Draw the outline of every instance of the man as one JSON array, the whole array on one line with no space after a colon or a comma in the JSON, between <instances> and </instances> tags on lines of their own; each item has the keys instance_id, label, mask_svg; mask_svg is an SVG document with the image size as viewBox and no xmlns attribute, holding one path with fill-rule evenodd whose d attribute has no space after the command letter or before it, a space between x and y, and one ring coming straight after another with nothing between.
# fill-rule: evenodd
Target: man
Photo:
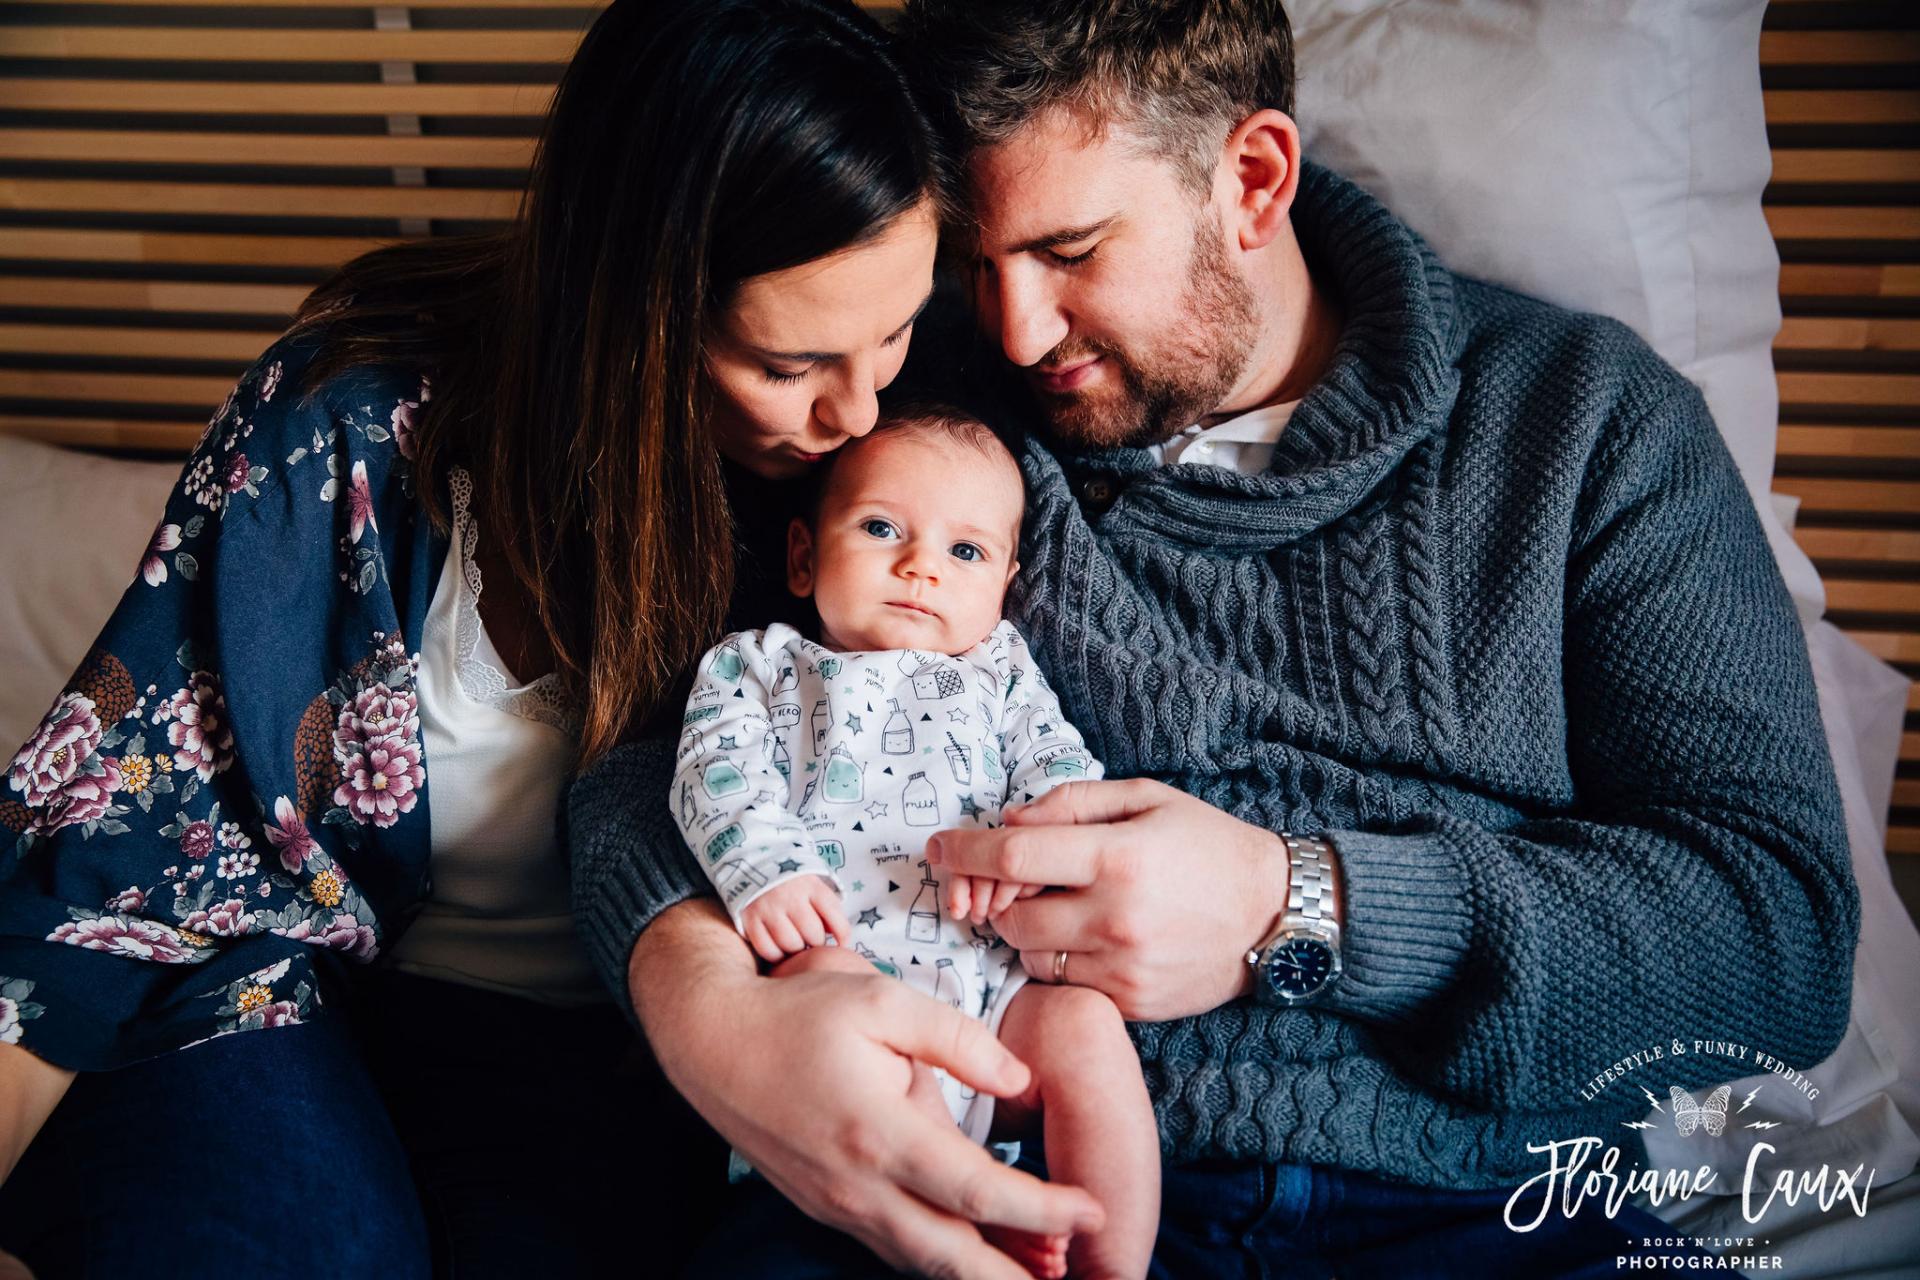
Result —
<instances>
[{"instance_id":1,"label":"man","mask_svg":"<svg viewBox=\"0 0 1920 1280\"><path fill-rule=\"evenodd\" d=\"M1553 1213L1529 1235L1501 1225L1510 1190L1546 1168L1537 1143L1615 1133L1645 1105L1637 1088L1581 1096L1599 1071L1646 1045L1711 1033L1811 1067L1844 1033L1859 909L1800 631L1747 496L1696 390L1624 328L1457 277L1370 196L1302 159L1292 108L1292 39L1274 0L908 1L902 35L960 156L970 290L981 326L1022 374L1041 424L1026 445L1029 514L1014 618L1113 781L1065 786L996 829L942 832L930 852L945 871L1056 885L995 922L1034 978L1100 988L1133 1020L1169 1163L1158 1266L1169 1276L1243 1275L1252 1258L1362 1275L1484 1271L1492 1249L1523 1274L1555 1274L1628 1252L1629 1219ZM619 959L662 901L605 865L620 853L593 798L627 778L617 766L583 781L572 807L586 921ZM900 1264L987 1275L989 1264L913 1217L847 1194L824 1206L789 1162L774 1185ZM892 1182L965 1217L1004 1215L1005 1184L978 1177L963 1197L896 1167ZM686 1027L636 980L652 942L641 933L632 986L648 1031ZM689 1092L736 1144L756 1138L724 1096ZM1704 1084L1725 1069L1679 1059L1657 1083ZM649 902L617 918L607 899Z\"/></svg>"}]
</instances>

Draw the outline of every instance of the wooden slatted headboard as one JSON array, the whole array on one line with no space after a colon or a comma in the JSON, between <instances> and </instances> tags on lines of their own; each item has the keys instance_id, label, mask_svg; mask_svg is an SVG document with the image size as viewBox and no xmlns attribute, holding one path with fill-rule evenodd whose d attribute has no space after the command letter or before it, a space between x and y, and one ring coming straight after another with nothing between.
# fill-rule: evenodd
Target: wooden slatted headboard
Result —
<instances>
[{"instance_id":1,"label":"wooden slatted headboard","mask_svg":"<svg viewBox=\"0 0 1920 1280\"><path fill-rule=\"evenodd\" d=\"M558 0L423 0L391 9L333 0L19 0L0 11L0 429L86 447L184 453L234 379L330 267L379 242L485 226L513 216L536 129L559 71L599 5ZM1800 539L1825 575L1833 617L1884 659L1920 672L1920 14L1907 0L1775 0L1760 51L1776 170L1767 212L1782 252L1785 323L1776 347L1782 405L1777 489L1801 499ZM1920 730L1906 734L1889 847L1920 856ZM1894 862L1910 881L1920 857Z\"/></svg>"}]
</instances>

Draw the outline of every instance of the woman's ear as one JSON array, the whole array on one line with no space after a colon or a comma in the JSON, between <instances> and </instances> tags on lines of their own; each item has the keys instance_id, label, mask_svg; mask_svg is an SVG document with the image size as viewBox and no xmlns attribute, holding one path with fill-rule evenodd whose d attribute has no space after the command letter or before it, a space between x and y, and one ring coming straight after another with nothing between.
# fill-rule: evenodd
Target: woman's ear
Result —
<instances>
[{"instance_id":1,"label":"woman's ear","mask_svg":"<svg viewBox=\"0 0 1920 1280\"><path fill-rule=\"evenodd\" d=\"M790 594L800 598L810 597L814 586L813 550L814 545L811 528L804 518L796 517L790 522L787 553L787 581Z\"/></svg>"},{"instance_id":2,"label":"woman's ear","mask_svg":"<svg viewBox=\"0 0 1920 1280\"><path fill-rule=\"evenodd\" d=\"M1270 108L1254 112L1237 126L1226 145L1220 181L1227 182L1235 226L1241 249L1259 249L1274 240L1286 226L1299 181L1301 146L1297 124L1286 114Z\"/></svg>"}]
</instances>

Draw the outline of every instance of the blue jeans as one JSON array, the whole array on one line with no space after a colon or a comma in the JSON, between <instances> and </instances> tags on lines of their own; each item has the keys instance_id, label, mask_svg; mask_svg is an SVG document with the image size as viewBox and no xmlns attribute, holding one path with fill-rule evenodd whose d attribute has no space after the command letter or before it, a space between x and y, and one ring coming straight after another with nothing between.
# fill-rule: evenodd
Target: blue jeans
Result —
<instances>
[{"instance_id":1,"label":"blue jeans","mask_svg":"<svg viewBox=\"0 0 1920 1280\"><path fill-rule=\"evenodd\" d=\"M637 1038L612 1006L573 1011L401 974L379 974L328 995L328 1012L306 1025L234 1034L115 1071L80 1075L0 1194L0 1246L22 1258L41 1280L65 1277L378 1277L382 1279L630 1275L672 1269L718 1207L727 1154L636 1050Z\"/></svg>"},{"instance_id":2,"label":"blue jeans","mask_svg":"<svg viewBox=\"0 0 1920 1280\"><path fill-rule=\"evenodd\" d=\"M1637 1274L1616 1265L1621 1256L1698 1253L1690 1249L1643 1248L1642 1239L1673 1235L1670 1227L1631 1207L1609 1221L1591 1199L1573 1220L1552 1212L1536 1231L1520 1235L1506 1229L1502 1216L1510 1191L1464 1192L1402 1186L1359 1174L1321 1167L1219 1163L1168 1168L1164 1176L1161 1226L1151 1280L1266 1280L1333 1276L1353 1280L1598 1278ZM895 1274L852 1239L807 1220L766 1183L757 1179L736 1187L724 1235L708 1240L682 1273L690 1280L862 1280Z\"/></svg>"}]
</instances>

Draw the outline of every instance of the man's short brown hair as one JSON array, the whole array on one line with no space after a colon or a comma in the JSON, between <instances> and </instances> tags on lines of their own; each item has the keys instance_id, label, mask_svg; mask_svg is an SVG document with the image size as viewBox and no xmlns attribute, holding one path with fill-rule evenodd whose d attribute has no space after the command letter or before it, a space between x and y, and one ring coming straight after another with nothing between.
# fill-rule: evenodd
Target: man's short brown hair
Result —
<instances>
[{"instance_id":1,"label":"man's short brown hair","mask_svg":"<svg viewBox=\"0 0 1920 1280\"><path fill-rule=\"evenodd\" d=\"M960 154L1004 141L1044 113L1065 107L1098 134L1122 124L1175 167L1198 192L1210 185L1221 147L1237 123L1263 107L1293 114L1293 39L1281 0L907 0L900 28L909 69Z\"/></svg>"}]
</instances>

